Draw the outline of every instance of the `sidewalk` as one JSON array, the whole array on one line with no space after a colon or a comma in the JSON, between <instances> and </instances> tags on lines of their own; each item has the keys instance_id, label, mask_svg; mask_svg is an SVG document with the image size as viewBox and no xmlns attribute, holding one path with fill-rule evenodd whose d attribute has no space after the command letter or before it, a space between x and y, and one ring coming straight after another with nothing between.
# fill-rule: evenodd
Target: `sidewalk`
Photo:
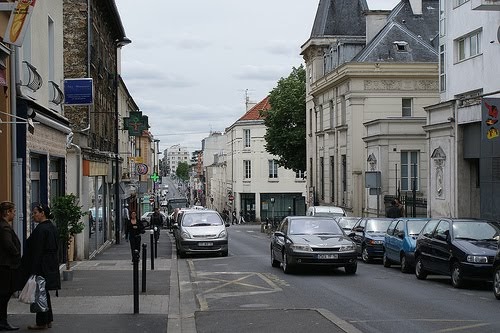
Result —
<instances>
[{"instance_id":1,"label":"sidewalk","mask_svg":"<svg viewBox=\"0 0 500 333\"><path fill-rule=\"evenodd\" d=\"M149 230L142 237L142 243L147 243L146 292L142 293L142 253L139 265L139 313L134 315L133 280L133 268L129 243L123 239L120 244L113 244L91 260L74 262L72 267L73 271L73 281L62 281L62 286L58 297L55 296L55 291L51 291L51 298L54 315L54 321L52 327L48 332L135 332L167 332L167 317L169 312L172 253L172 245L167 230L161 230L157 256L154 261L154 271L151 270L151 248ZM8 311L10 324L21 327L18 332L33 332L26 327L35 323L35 314L29 313L29 305L19 302L14 298L9 302Z\"/></svg>"}]
</instances>

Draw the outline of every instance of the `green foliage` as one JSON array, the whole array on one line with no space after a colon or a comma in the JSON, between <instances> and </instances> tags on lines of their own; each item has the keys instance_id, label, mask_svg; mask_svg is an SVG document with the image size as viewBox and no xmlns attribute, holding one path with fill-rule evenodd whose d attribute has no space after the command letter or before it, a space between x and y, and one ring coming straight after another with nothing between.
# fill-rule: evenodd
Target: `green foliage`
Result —
<instances>
[{"instance_id":1,"label":"green foliage","mask_svg":"<svg viewBox=\"0 0 500 333\"><path fill-rule=\"evenodd\" d=\"M306 112L305 99L306 93L305 84L306 72L303 66L296 68L294 67L290 75L286 78L282 78L278 81L278 85L270 92L269 99L271 109L264 114L265 117L266 133L264 137L266 141L266 150L270 153L279 157L278 162L279 165L295 171L302 171L306 170Z\"/></svg>"},{"instance_id":2,"label":"green foliage","mask_svg":"<svg viewBox=\"0 0 500 333\"><path fill-rule=\"evenodd\" d=\"M189 166L187 162L179 162L177 167L176 170L176 174L178 178L185 181L189 179Z\"/></svg>"},{"instance_id":3,"label":"green foliage","mask_svg":"<svg viewBox=\"0 0 500 333\"><path fill-rule=\"evenodd\" d=\"M88 213L82 211L82 206L78 206L78 198L72 194L57 197L51 201L51 211L54 216L54 220L58 229L60 239L65 246L67 251L70 244L71 237L82 232L84 230L85 224L79 220ZM69 270L69 257L67 263L67 267Z\"/></svg>"}]
</instances>

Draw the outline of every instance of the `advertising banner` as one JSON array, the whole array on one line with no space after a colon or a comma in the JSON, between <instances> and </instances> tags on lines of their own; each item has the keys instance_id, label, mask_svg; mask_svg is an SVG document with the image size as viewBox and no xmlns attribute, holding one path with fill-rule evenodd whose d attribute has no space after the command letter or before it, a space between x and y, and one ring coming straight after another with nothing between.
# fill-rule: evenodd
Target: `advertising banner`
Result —
<instances>
[{"instance_id":1,"label":"advertising banner","mask_svg":"<svg viewBox=\"0 0 500 333\"><path fill-rule=\"evenodd\" d=\"M36 0L19 0L15 2L4 35L3 42L9 44L18 46L22 46L27 27L28 28L30 19L35 5Z\"/></svg>"}]
</instances>

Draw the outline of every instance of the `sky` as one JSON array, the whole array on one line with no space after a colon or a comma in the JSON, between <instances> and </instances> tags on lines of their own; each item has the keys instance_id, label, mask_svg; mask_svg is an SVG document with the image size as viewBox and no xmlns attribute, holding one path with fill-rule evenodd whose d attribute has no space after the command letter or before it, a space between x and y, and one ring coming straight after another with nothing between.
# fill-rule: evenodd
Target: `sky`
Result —
<instances>
[{"instance_id":1,"label":"sky","mask_svg":"<svg viewBox=\"0 0 500 333\"><path fill-rule=\"evenodd\" d=\"M179 144L191 152L201 149L201 140L209 136L210 132L223 132L246 112L245 103L247 96L250 102L261 102L276 85L279 79L288 77L294 67L298 67L305 62L300 55L300 48L309 39L319 0L180 0L115 0L126 35L133 42L122 48L121 75L132 97L140 109L149 119L150 131L159 142L161 152L173 145ZM370 9L391 9L400 1L396 0L367 0Z\"/></svg>"}]
</instances>

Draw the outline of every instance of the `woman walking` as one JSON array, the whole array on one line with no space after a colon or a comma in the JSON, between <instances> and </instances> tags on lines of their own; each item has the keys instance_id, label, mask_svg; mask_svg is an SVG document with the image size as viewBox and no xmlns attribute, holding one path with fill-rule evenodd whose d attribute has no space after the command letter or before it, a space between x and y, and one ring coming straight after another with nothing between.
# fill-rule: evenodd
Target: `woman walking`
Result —
<instances>
[{"instance_id":1,"label":"woman walking","mask_svg":"<svg viewBox=\"0 0 500 333\"><path fill-rule=\"evenodd\" d=\"M7 331L18 330L19 328L9 324L7 320L7 309L8 303L13 293L16 289L15 284L17 280L17 275L21 260L21 248L19 239L12 228L12 224L16 213L15 206L12 202L6 201L0 203L0 331Z\"/></svg>"},{"instance_id":2,"label":"woman walking","mask_svg":"<svg viewBox=\"0 0 500 333\"><path fill-rule=\"evenodd\" d=\"M25 276L38 275L43 277L46 283L45 285L47 297L48 311L36 313L36 324L27 327L31 330L43 330L52 327L53 315L49 290L55 290L60 289L61 284L60 279L58 253L58 232L56 227L49 218L51 218L50 209L44 205L36 205L33 210L33 220L37 225L27 240L25 252L22 259L22 266Z\"/></svg>"},{"instance_id":3,"label":"woman walking","mask_svg":"<svg viewBox=\"0 0 500 333\"><path fill-rule=\"evenodd\" d=\"M130 215L130 219L127 224L125 233L129 240L131 250L132 258L132 263L134 256L134 250L138 250L140 253L141 235L145 232L144 229L145 229L141 221L137 219L137 213L133 210Z\"/></svg>"}]
</instances>

